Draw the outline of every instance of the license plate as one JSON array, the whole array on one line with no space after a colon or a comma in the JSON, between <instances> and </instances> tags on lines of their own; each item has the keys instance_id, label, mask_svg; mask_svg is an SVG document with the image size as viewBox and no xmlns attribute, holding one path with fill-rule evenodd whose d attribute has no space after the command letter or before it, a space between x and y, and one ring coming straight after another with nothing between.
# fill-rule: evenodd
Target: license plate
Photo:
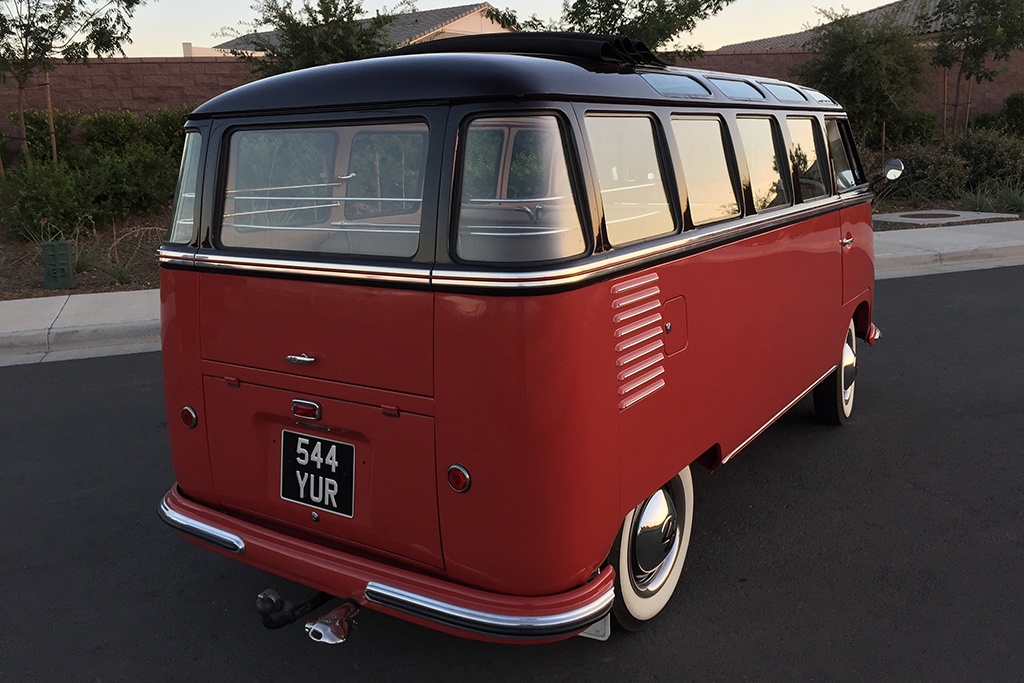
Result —
<instances>
[{"instance_id":1,"label":"license plate","mask_svg":"<svg viewBox=\"0 0 1024 683\"><path fill-rule=\"evenodd\" d=\"M282 430L281 497L286 500L347 517L353 517L355 447L351 444L333 441L309 435Z\"/></svg>"}]
</instances>

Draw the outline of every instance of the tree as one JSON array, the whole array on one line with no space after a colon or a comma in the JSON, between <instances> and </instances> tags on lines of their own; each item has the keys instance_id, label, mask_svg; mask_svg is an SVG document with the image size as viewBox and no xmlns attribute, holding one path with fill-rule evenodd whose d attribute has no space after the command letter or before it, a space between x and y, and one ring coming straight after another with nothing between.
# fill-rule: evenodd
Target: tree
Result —
<instances>
[{"instance_id":1,"label":"tree","mask_svg":"<svg viewBox=\"0 0 1024 683\"><path fill-rule=\"evenodd\" d=\"M623 35L640 41L653 49L661 47L680 34L692 31L698 22L714 15L734 0L571 0L564 0L562 19L567 31L600 34Z\"/></svg>"},{"instance_id":2,"label":"tree","mask_svg":"<svg viewBox=\"0 0 1024 683\"><path fill-rule=\"evenodd\" d=\"M955 131L960 103L960 86L964 81L968 81L968 98L964 124L969 120L973 85L993 81L1002 70L991 65L992 61L1002 61L1008 59L1011 53L1024 47L1024 0L938 0L933 11L920 16L921 23L938 29L939 34L932 63L948 70L958 67L954 121Z\"/></svg>"},{"instance_id":3,"label":"tree","mask_svg":"<svg viewBox=\"0 0 1024 683\"><path fill-rule=\"evenodd\" d=\"M239 60L249 63L256 75L264 77L310 67L360 59L393 48L394 44L389 37L389 28L394 19L396 10L382 12L374 17L361 18L364 13L360 0L304 0L298 10L293 9L292 0L258 0L252 7L257 13L257 19L247 26L253 31L244 36L245 49L231 49L230 53ZM232 29L225 29L226 34L238 36L238 32ZM411 6L411 2L399 6L407 11ZM270 32L259 32L264 28L269 28Z\"/></svg>"},{"instance_id":4,"label":"tree","mask_svg":"<svg viewBox=\"0 0 1024 683\"><path fill-rule=\"evenodd\" d=\"M90 54L105 57L124 54L121 46L130 40L130 26L128 22L140 0L4 0L0 9L0 81L13 80L18 90L18 119L25 163L31 164L24 114L24 92L33 76L52 71L59 56L68 62L87 63ZM52 109L50 113L52 127Z\"/></svg>"},{"instance_id":5,"label":"tree","mask_svg":"<svg viewBox=\"0 0 1024 683\"><path fill-rule=\"evenodd\" d=\"M814 29L806 47L816 55L808 62L794 69L794 75L801 82L839 99L863 137L870 132L881 132L884 146L884 129L886 122L908 117L915 109L918 100L928 83L925 71L926 57L916 31L885 19L875 22L844 12L818 10L828 22Z\"/></svg>"},{"instance_id":6,"label":"tree","mask_svg":"<svg viewBox=\"0 0 1024 683\"><path fill-rule=\"evenodd\" d=\"M515 10L508 8L501 10L492 7L484 10L484 17L493 21L509 31L555 31L560 30L560 24L553 20L544 23L535 13L528 19L520 20Z\"/></svg>"}]
</instances>

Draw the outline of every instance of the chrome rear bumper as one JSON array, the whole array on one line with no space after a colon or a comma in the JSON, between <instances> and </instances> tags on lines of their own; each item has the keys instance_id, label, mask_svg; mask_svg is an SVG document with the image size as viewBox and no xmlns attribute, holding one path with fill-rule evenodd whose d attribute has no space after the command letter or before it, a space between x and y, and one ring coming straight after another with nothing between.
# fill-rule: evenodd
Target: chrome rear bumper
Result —
<instances>
[{"instance_id":1,"label":"chrome rear bumper","mask_svg":"<svg viewBox=\"0 0 1024 683\"><path fill-rule=\"evenodd\" d=\"M345 553L276 532L235 518L189 500L174 486L164 497L159 506L159 517L179 532L222 551L233 554L247 563L342 598L351 598L364 605L442 630L485 640L552 641L575 636L610 613L614 598L614 570L609 566L584 586L559 595L536 597L502 595L465 587L425 575Z\"/></svg>"}]
</instances>

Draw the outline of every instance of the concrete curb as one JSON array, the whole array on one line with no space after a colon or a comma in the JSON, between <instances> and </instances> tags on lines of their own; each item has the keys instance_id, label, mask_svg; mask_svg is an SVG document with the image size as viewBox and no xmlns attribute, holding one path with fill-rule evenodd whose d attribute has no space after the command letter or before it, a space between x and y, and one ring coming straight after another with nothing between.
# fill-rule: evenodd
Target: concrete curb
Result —
<instances>
[{"instance_id":1,"label":"concrete curb","mask_svg":"<svg viewBox=\"0 0 1024 683\"><path fill-rule=\"evenodd\" d=\"M48 362L78 358L156 351L160 351L159 290L63 296L0 302L0 366ZM874 234L877 279L913 276L1024 264L1024 221L887 231Z\"/></svg>"},{"instance_id":2,"label":"concrete curb","mask_svg":"<svg viewBox=\"0 0 1024 683\"><path fill-rule=\"evenodd\" d=\"M160 332L159 307L159 290L63 296L0 302L0 366L96 355L137 352L142 349L158 351Z\"/></svg>"}]
</instances>

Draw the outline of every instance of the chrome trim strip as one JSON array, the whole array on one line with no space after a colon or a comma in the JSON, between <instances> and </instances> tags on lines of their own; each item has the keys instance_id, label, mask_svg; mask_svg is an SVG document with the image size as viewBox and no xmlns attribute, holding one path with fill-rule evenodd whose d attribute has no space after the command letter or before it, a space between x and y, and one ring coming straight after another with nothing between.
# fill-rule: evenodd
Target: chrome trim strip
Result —
<instances>
[{"instance_id":1,"label":"chrome trim strip","mask_svg":"<svg viewBox=\"0 0 1024 683\"><path fill-rule=\"evenodd\" d=\"M455 605L376 582L371 581L366 586L365 597L370 602L459 630L482 635L521 639L558 637L572 635L583 630L606 615L611 609L614 598L614 588L610 588L589 604L570 612L539 616L517 616L484 612Z\"/></svg>"},{"instance_id":2,"label":"chrome trim strip","mask_svg":"<svg viewBox=\"0 0 1024 683\"><path fill-rule=\"evenodd\" d=\"M767 217L751 216L731 220L709 227L688 231L675 236L624 250L612 250L568 265L546 270L520 271L463 271L450 266L434 266L433 270L399 266L375 266L288 260L181 251L171 247L163 247L158 252L161 264L184 266L193 264L230 270L344 278L410 284L429 284L446 287L467 287L485 289L533 290L542 288L571 286L593 279L611 276L622 271L639 268L652 261L673 257L680 258L691 252L737 241L824 213L869 202L873 196L867 188L846 194L771 212Z\"/></svg>"},{"instance_id":3,"label":"chrome trim strip","mask_svg":"<svg viewBox=\"0 0 1024 683\"><path fill-rule=\"evenodd\" d=\"M157 251L158 260L160 264L187 265L192 265L196 251L192 248L178 248L171 246L161 246Z\"/></svg>"},{"instance_id":4,"label":"chrome trim strip","mask_svg":"<svg viewBox=\"0 0 1024 683\"><path fill-rule=\"evenodd\" d=\"M809 204L773 211L767 218L755 217L739 218L710 227L685 232L670 238L627 250L606 252L571 265L546 271L512 272L459 271L436 266L432 275L432 285L510 289L531 289L572 285L594 278L607 276L625 270L640 267L647 262L672 256L682 257L687 253L742 239L830 211L870 201L872 194L867 189L841 197L831 197Z\"/></svg>"},{"instance_id":5,"label":"chrome trim strip","mask_svg":"<svg viewBox=\"0 0 1024 683\"><path fill-rule=\"evenodd\" d=\"M830 370L823 375L760 428L727 456L722 460L722 464L726 463L775 422L780 417L801 400L831 374L839 366L833 366Z\"/></svg>"},{"instance_id":6,"label":"chrome trim strip","mask_svg":"<svg viewBox=\"0 0 1024 683\"><path fill-rule=\"evenodd\" d=\"M245 545L242 538L181 514L171 509L167 503L167 495L165 494L158 509L158 513L162 521L179 531L185 533L205 542L238 555L244 555Z\"/></svg>"},{"instance_id":7,"label":"chrome trim strip","mask_svg":"<svg viewBox=\"0 0 1024 683\"><path fill-rule=\"evenodd\" d=\"M430 269L416 269L400 267L377 266L314 262L219 254L215 254L199 252L194 255L194 264L232 271L279 273L293 275L340 277L349 277L376 281L423 284L428 284L430 280Z\"/></svg>"}]
</instances>

